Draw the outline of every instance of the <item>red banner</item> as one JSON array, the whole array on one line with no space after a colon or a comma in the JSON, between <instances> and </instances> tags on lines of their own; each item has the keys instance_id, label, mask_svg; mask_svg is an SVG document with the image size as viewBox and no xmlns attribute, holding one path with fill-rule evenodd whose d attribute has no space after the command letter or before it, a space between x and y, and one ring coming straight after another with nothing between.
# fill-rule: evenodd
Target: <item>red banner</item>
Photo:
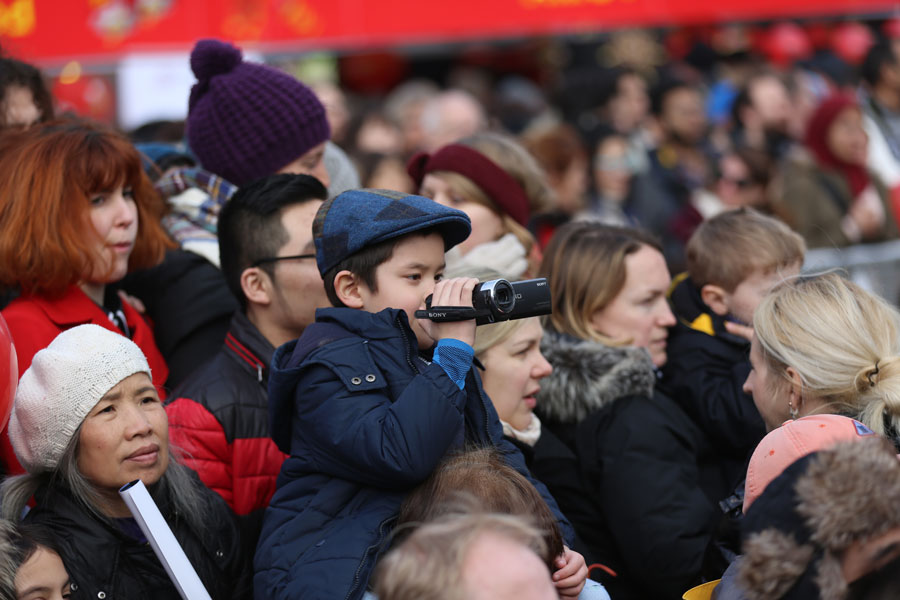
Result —
<instances>
[{"instance_id":1,"label":"red banner","mask_svg":"<svg viewBox=\"0 0 900 600\"><path fill-rule=\"evenodd\" d=\"M0 44L6 53L46 66L72 60L111 60L124 53L189 49L197 38L222 37L262 51L317 48L330 49L438 42L463 39L593 31L625 26L654 26L725 22L766 18L861 14L895 9L897 3L878 0L599 0L185 0L0 0Z\"/></svg>"}]
</instances>

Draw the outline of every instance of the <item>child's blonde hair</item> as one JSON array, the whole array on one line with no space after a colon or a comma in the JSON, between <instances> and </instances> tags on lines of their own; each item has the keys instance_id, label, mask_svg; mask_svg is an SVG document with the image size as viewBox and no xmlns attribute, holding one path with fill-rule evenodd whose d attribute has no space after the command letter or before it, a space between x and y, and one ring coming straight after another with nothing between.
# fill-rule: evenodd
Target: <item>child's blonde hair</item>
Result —
<instances>
[{"instance_id":1,"label":"child's blonde hair","mask_svg":"<svg viewBox=\"0 0 900 600\"><path fill-rule=\"evenodd\" d=\"M702 223L689 240L686 250L687 271L693 283L699 287L709 284L720 286L727 292L733 292L738 285L757 271L767 272L803 263L806 247L803 238L782 222L750 208L745 207L720 214Z\"/></svg>"}]
</instances>

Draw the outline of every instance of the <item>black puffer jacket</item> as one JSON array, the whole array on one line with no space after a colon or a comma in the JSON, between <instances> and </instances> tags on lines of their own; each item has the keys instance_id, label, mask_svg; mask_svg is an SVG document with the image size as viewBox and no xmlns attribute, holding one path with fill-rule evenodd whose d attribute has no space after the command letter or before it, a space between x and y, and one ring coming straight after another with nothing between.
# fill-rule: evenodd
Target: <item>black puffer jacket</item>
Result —
<instances>
[{"instance_id":1,"label":"black puffer jacket","mask_svg":"<svg viewBox=\"0 0 900 600\"><path fill-rule=\"evenodd\" d=\"M221 271L200 255L181 249L168 251L163 262L155 267L131 273L122 280L120 288L143 301L147 316L152 321L154 338L169 368L168 389L174 388L221 350L233 313L239 309L238 303L230 292Z\"/></svg>"},{"instance_id":2,"label":"black puffer jacket","mask_svg":"<svg viewBox=\"0 0 900 600\"><path fill-rule=\"evenodd\" d=\"M699 575L718 515L717 501L731 493L727 481L718 468L712 448L694 423L675 402L655 389L656 373L646 351L634 348L612 348L596 342L584 341L549 332L542 343L542 351L555 369L542 383L539 401L542 422L577 453L583 485L597 510L589 516L573 510L570 517L580 538L591 547L591 555L617 573L616 577L600 577L613 599L676 599L699 580ZM561 497L560 508L567 514L567 507Z\"/></svg>"},{"instance_id":3,"label":"black puffer jacket","mask_svg":"<svg viewBox=\"0 0 900 600\"><path fill-rule=\"evenodd\" d=\"M62 560L72 580L72 600L169 600L180 600L180 596L148 543L140 543L117 528L115 521L105 522L93 515L60 485L41 489L36 495L37 506L27 514L26 521L43 524L55 535ZM234 518L224 501L215 493L203 487L204 505L201 509L209 528L202 532L195 532L175 514L166 502L155 497L160 509L213 600L251 598L249 560L242 553Z\"/></svg>"},{"instance_id":4,"label":"black puffer jacket","mask_svg":"<svg viewBox=\"0 0 900 600\"><path fill-rule=\"evenodd\" d=\"M765 426L751 396L742 390L750 370L749 356L750 342L726 331L724 318L717 315L702 301L700 291L690 278L685 275L676 279L669 296L679 322L670 331L668 346L669 359L663 370L662 389L683 408L713 444L734 485L742 481L746 473L746 463L753 450L765 434Z\"/></svg>"}]
</instances>

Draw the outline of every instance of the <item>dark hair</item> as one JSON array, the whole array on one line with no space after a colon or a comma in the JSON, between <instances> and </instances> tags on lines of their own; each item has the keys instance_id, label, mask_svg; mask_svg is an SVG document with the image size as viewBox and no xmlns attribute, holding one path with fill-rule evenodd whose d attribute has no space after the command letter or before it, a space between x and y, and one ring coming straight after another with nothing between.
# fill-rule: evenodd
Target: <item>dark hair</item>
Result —
<instances>
[{"instance_id":1,"label":"dark hair","mask_svg":"<svg viewBox=\"0 0 900 600\"><path fill-rule=\"evenodd\" d=\"M261 259L275 256L279 250L289 239L289 233L281 223L281 210L289 206L327 198L327 190L318 179L309 175L275 174L255 181L240 188L225 204L218 218L218 232L221 268L227 284L244 311L247 306L247 299L241 287L241 274L255 262ZM263 263L260 267L272 275L273 263Z\"/></svg>"},{"instance_id":2,"label":"dark hair","mask_svg":"<svg viewBox=\"0 0 900 600\"><path fill-rule=\"evenodd\" d=\"M185 120L156 120L147 122L128 132L128 136L135 144L144 143L167 143L176 144L182 142L185 137Z\"/></svg>"},{"instance_id":3,"label":"dark hair","mask_svg":"<svg viewBox=\"0 0 900 600\"><path fill-rule=\"evenodd\" d=\"M758 70L749 77L741 87L738 93L732 103L731 110L731 117L733 126L740 128L744 127L742 113L744 109L753 107L752 90L755 84L763 80L770 79L774 79L786 86L783 80L774 72L767 70Z\"/></svg>"},{"instance_id":4,"label":"dark hair","mask_svg":"<svg viewBox=\"0 0 900 600\"><path fill-rule=\"evenodd\" d=\"M743 110L752 106L752 102L750 96L750 86L749 81L741 87L734 99L731 106L731 114L732 126L737 129L743 128L744 124L742 116Z\"/></svg>"},{"instance_id":5,"label":"dark hair","mask_svg":"<svg viewBox=\"0 0 900 600\"><path fill-rule=\"evenodd\" d=\"M0 600L16 600L15 578L19 568L32 557L39 548L45 548L59 555L60 553L55 539L49 529L39 524L22 522L16 523L4 519L0 524Z\"/></svg>"},{"instance_id":6,"label":"dark hair","mask_svg":"<svg viewBox=\"0 0 900 600\"><path fill-rule=\"evenodd\" d=\"M343 307L347 306L339 299L334 288L334 280L339 272L346 270L353 274L373 292L377 292L376 270L378 266L390 260L397 245L403 241L413 236L427 236L434 233L440 234L440 229L432 227L417 231L367 246L341 261L323 275L324 284L327 297L334 307Z\"/></svg>"},{"instance_id":7,"label":"dark hair","mask_svg":"<svg viewBox=\"0 0 900 600\"><path fill-rule=\"evenodd\" d=\"M620 86L622 80L627 77L632 76L642 77L634 68L619 65L609 68L596 73L597 79L594 80L596 87L596 101L598 107L605 107L616 97L621 93Z\"/></svg>"},{"instance_id":8,"label":"dark hair","mask_svg":"<svg viewBox=\"0 0 900 600\"><path fill-rule=\"evenodd\" d=\"M565 123L560 123L553 126L538 128L525 133L520 139L523 145L535 158L548 175L559 178L564 177L573 164L579 160L585 161L587 156L583 143L576 130L572 126Z\"/></svg>"},{"instance_id":9,"label":"dark hair","mask_svg":"<svg viewBox=\"0 0 900 600\"><path fill-rule=\"evenodd\" d=\"M755 183L762 186L768 186L772 180L774 167L772 158L767 152L747 147L738 147L734 149L733 154L743 161L748 168L748 172L750 180Z\"/></svg>"},{"instance_id":10,"label":"dark hair","mask_svg":"<svg viewBox=\"0 0 900 600\"><path fill-rule=\"evenodd\" d=\"M18 60L8 57L0 57L0 129L7 127L6 119L6 95L9 88L15 86L27 88L31 92L34 103L41 113L39 121L44 122L53 119L54 115L52 98L41 73L36 67Z\"/></svg>"},{"instance_id":11,"label":"dark hair","mask_svg":"<svg viewBox=\"0 0 900 600\"><path fill-rule=\"evenodd\" d=\"M671 93L683 89L698 91L695 86L681 79L669 78L662 81L654 87L650 95L651 107L652 114L656 116L660 116L664 109L666 100Z\"/></svg>"},{"instance_id":12,"label":"dark hair","mask_svg":"<svg viewBox=\"0 0 900 600\"><path fill-rule=\"evenodd\" d=\"M406 175L405 161L401 156L397 154L378 152L361 152L353 155L353 161L359 174L363 187L372 187L372 178L384 164L388 164L392 161L399 165L403 174ZM414 183L410 177L409 182L410 190L414 190Z\"/></svg>"},{"instance_id":13,"label":"dark hair","mask_svg":"<svg viewBox=\"0 0 900 600\"><path fill-rule=\"evenodd\" d=\"M860 74L863 80L871 86L877 85L881 78L881 70L886 65L895 65L897 62L897 56L895 52L891 41L882 40L872 46L869 50L860 68Z\"/></svg>"},{"instance_id":14,"label":"dark hair","mask_svg":"<svg viewBox=\"0 0 900 600\"><path fill-rule=\"evenodd\" d=\"M601 145L611 138L616 138L624 140L627 142L627 135L620 132L608 125L601 125L594 130L589 140L589 145L595 157Z\"/></svg>"}]
</instances>

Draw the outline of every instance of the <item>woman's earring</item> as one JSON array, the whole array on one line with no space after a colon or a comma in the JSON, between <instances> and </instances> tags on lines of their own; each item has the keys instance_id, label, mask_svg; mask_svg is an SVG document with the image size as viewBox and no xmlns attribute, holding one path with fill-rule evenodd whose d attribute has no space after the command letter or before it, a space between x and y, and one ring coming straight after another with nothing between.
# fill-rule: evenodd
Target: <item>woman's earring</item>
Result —
<instances>
[{"instance_id":1,"label":"woman's earring","mask_svg":"<svg viewBox=\"0 0 900 600\"><path fill-rule=\"evenodd\" d=\"M798 410L794 407L792 402L789 401L789 410L790 416L792 420L796 420L798 418L799 414Z\"/></svg>"}]
</instances>

